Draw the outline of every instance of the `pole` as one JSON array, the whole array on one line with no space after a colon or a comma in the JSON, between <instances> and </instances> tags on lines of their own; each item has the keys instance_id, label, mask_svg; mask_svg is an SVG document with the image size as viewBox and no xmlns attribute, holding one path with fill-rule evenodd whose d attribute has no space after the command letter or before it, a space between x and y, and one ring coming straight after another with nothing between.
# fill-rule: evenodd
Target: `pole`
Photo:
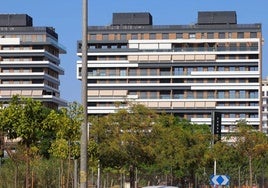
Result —
<instances>
[{"instance_id":1,"label":"pole","mask_svg":"<svg viewBox=\"0 0 268 188\"><path fill-rule=\"evenodd\" d=\"M87 37L88 17L88 0L82 0L82 70L81 74L82 78L82 102L84 117L83 123L81 125L81 141L80 145L81 149L80 154L80 188L86 188L88 187L87 182L88 182L87 161L87 144L88 140L87 136L88 132L88 128L87 107L87 57Z\"/></svg>"},{"instance_id":2,"label":"pole","mask_svg":"<svg viewBox=\"0 0 268 188\"><path fill-rule=\"evenodd\" d=\"M78 163L77 159L74 159L74 184L73 188L78 188L78 181L77 183L78 179L77 177L78 173L77 175L77 170L78 164L76 163Z\"/></svg>"}]
</instances>

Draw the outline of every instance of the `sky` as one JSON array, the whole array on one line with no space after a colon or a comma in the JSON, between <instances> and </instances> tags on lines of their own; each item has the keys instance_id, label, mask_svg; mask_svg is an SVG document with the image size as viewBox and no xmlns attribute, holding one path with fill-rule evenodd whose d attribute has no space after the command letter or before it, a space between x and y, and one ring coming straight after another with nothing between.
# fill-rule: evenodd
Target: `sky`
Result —
<instances>
[{"instance_id":1,"label":"sky","mask_svg":"<svg viewBox=\"0 0 268 188\"><path fill-rule=\"evenodd\" d=\"M88 26L103 26L112 24L112 14L116 12L149 12L153 16L153 25L185 25L197 23L197 19L198 11L236 11L238 24L245 24L262 23L263 38L266 39L268 36L268 17L267 0L182 0L88 0ZM59 36L59 43L66 47L68 53L60 55L61 61L61 67L65 69L65 74L60 77L61 84L60 87L61 97L68 102L75 101L81 103L81 82L76 79L76 61L79 59L76 54L76 48L77 40L81 40L82 36L82 0L1 0L0 11L1 14L27 14L32 17L34 26L45 26L54 27ZM263 77L268 77L268 60L267 45L264 41L263 52Z\"/></svg>"}]
</instances>

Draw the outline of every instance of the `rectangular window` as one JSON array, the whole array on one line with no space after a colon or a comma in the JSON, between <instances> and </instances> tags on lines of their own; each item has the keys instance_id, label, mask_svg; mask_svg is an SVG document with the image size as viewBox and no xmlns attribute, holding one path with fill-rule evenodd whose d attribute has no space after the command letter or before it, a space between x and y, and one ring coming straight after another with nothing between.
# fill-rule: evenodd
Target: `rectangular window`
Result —
<instances>
[{"instance_id":1,"label":"rectangular window","mask_svg":"<svg viewBox=\"0 0 268 188\"><path fill-rule=\"evenodd\" d=\"M173 90L173 98L176 99L183 99L184 97L184 92L179 90L175 90L174 92Z\"/></svg>"},{"instance_id":2,"label":"rectangular window","mask_svg":"<svg viewBox=\"0 0 268 188\"><path fill-rule=\"evenodd\" d=\"M126 34L121 34L120 37L121 40L126 40L127 39Z\"/></svg>"},{"instance_id":3,"label":"rectangular window","mask_svg":"<svg viewBox=\"0 0 268 188\"><path fill-rule=\"evenodd\" d=\"M96 34L91 34L90 36L90 40L96 40Z\"/></svg>"},{"instance_id":4,"label":"rectangular window","mask_svg":"<svg viewBox=\"0 0 268 188\"><path fill-rule=\"evenodd\" d=\"M156 34L154 33L150 33L149 38L150 39L156 39Z\"/></svg>"},{"instance_id":5,"label":"rectangular window","mask_svg":"<svg viewBox=\"0 0 268 188\"><path fill-rule=\"evenodd\" d=\"M102 36L102 40L108 40L108 34L103 34Z\"/></svg>"},{"instance_id":6,"label":"rectangular window","mask_svg":"<svg viewBox=\"0 0 268 188\"><path fill-rule=\"evenodd\" d=\"M163 33L162 35L162 39L169 39L169 34L167 33Z\"/></svg>"},{"instance_id":7,"label":"rectangular window","mask_svg":"<svg viewBox=\"0 0 268 188\"><path fill-rule=\"evenodd\" d=\"M181 33L176 33L176 38L179 39L183 38L183 34Z\"/></svg>"},{"instance_id":8,"label":"rectangular window","mask_svg":"<svg viewBox=\"0 0 268 188\"><path fill-rule=\"evenodd\" d=\"M214 71L214 67L208 67L208 71Z\"/></svg>"},{"instance_id":9,"label":"rectangular window","mask_svg":"<svg viewBox=\"0 0 268 188\"><path fill-rule=\"evenodd\" d=\"M257 38L257 32L250 32L250 38Z\"/></svg>"},{"instance_id":10,"label":"rectangular window","mask_svg":"<svg viewBox=\"0 0 268 188\"><path fill-rule=\"evenodd\" d=\"M239 98L246 98L246 94L245 90L240 90L239 93Z\"/></svg>"},{"instance_id":11,"label":"rectangular window","mask_svg":"<svg viewBox=\"0 0 268 188\"><path fill-rule=\"evenodd\" d=\"M156 76L157 74L157 69L150 69L150 75L152 76Z\"/></svg>"},{"instance_id":12,"label":"rectangular window","mask_svg":"<svg viewBox=\"0 0 268 188\"><path fill-rule=\"evenodd\" d=\"M237 37L238 38L244 38L244 32L238 32Z\"/></svg>"},{"instance_id":13,"label":"rectangular window","mask_svg":"<svg viewBox=\"0 0 268 188\"><path fill-rule=\"evenodd\" d=\"M222 39L226 38L225 37L225 33L224 32L220 32L219 34L219 38Z\"/></svg>"},{"instance_id":14,"label":"rectangular window","mask_svg":"<svg viewBox=\"0 0 268 188\"><path fill-rule=\"evenodd\" d=\"M151 91L150 94L150 99L157 99L157 92L155 91Z\"/></svg>"},{"instance_id":15,"label":"rectangular window","mask_svg":"<svg viewBox=\"0 0 268 188\"><path fill-rule=\"evenodd\" d=\"M168 91L161 91L160 94L160 99L170 99L170 92Z\"/></svg>"},{"instance_id":16,"label":"rectangular window","mask_svg":"<svg viewBox=\"0 0 268 188\"><path fill-rule=\"evenodd\" d=\"M194 97L193 92L192 91L188 91L187 94L187 99L193 99Z\"/></svg>"},{"instance_id":17,"label":"rectangular window","mask_svg":"<svg viewBox=\"0 0 268 188\"><path fill-rule=\"evenodd\" d=\"M209 39L213 39L214 37L214 33L209 32L208 34L207 32L207 38Z\"/></svg>"},{"instance_id":18,"label":"rectangular window","mask_svg":"<svg viewBox=\"0 0 268 188\"><path fill-rule=\"evenodd\" d=\"M130 69L129 72L129 76L137 76L137 70L135 69Z\"/></svg>"},{"instance_id":19,"label":"rectangular window","mask_svg":"<svg viewBox=\"0 0 268 188\"><path fill-rule=\"evenodd\" d=\"M190 39L195 39L196 38L196 34L194 33L190 33L189 36Z\"/></svg>"},{"instance_id":20,"label":"rectangular window","mask_svg":"<svg viewBox=\"0 0 268 188\"><path fill-rule=\"evenodd\" d=\"M215 98L214 91L208 91L207 94L207 98L210 99L214 99Z\"/></svg>"},{"instance_id":21,"label":"rectangular window","mask_svg":"<svg viewBox=\"0 0 268 188\"><path fill-rule=\"evenodd\" d=\"M126 76L126 70L125 69L121 69L120 72L120 76Z\"/></svg>"},{"instance_id":22,"label":"rectangular window","mask_svg":"<svg viewBox=\"0 0 268 188\"><path fill-rule=\"evenodd\" d=\"M229 98L233 99L236 98L236 91L234 90L230 90L229 93Z\"/></svg>"},{"instance_id":23,"label":"rectangular window","mask_svg":"<svg viewBox=\"0 0 268 188\"><path fill-rule=\"evenodd\" d=\"M131 34L131 39L138 39L138 34L134 33L135 34Z\"/></svg>"},{"instance_id":24,"label":"rectangular window","mask_svg":"<svg viewBox=\"0 0 268 188\"><path fill-rule=\"evenodd\" d=\"M140 98L142 99L146 99L147 97L147 92L140 92Z\"/></svg>"},{"instance_id":25,"label":"rectangular window","mask_svg":"<svg viewBox=\"0 0 268 188\"><path fill-rule=\"evenodd\" d=\"M225 97L225 92L223 91L218 91L218 98L220 99L224 99Z\"/></svg>"},{"instance_id":26,"label":"rectangular window","mask_svg":"<svg viewBox=\"0 0 268 188\"><path fill-rule=\"evenodd\" d=\"M147 69L140 69L140 75L143 76L147 76Z\"/></svg>"}]
</instances>

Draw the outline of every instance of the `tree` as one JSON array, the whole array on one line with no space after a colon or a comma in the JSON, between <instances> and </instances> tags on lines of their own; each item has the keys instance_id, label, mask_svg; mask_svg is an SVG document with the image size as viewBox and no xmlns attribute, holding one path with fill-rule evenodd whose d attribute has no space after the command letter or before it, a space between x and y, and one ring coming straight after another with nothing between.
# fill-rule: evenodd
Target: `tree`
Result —
<instances>
[{"instance_id":1,"label":"tree","mask_svg":"<svg viewBox=\"0 0 268 188\"><path fill-rule=\"evenodd\" d=\"M60 184L65 184L65 181L63 177L64 169L64 160L68 160L67 166L67 170L66 187L70 186L69 185L71 169L71 158L78 158L79 154L79 143L78 143L81 133L80 128L83 118L83 110L81 105L76 102L71 102L73 103L69 103L67 108L61 108L59 111L50 113L46 119L45 123L48 127L55 126L55 133L56 137L51 146L50 151L53 155L61 160L61 167L60 172L62 179Z\"/></svg>"},{"instance_id":2,"label":"tree","mask_svg":"<svg viewBox=\"0 0 268 188\"><path fill-rule=\"evenodd\" d=\"M179 178L182 184L186 183L194 183L195 175L199 169L203 168L205 164L203 160L206 153L209 148L210 141L211 135L209 127L206 125L200 125L194 124L186 120L182 119L176 118L172 115L163 115L160 121L163 127L162 133L159 137L156 147L158 149L157 162L160 166L161 169L172 169L172 173L174 173L177 178Z\"/></svg>"},{"instance_id":3,"label":"tree","mask_svg":"<svg viewBox=\"0 0 268 188\"><path fill-rule=\"evenodd\" d=\"M50 111L48 108L44 107L40 101L34 100L30 98L23 98L18 96L14 96L8 106L2 109L1 117L1 128L9 139L15 139L20 138L19 144L23 147L25 152L24 154L26 162L26 187L30 187L30 162L32 157L39 153L38 145L39 147L41 144L45 135L46 136L51 129L51 127L44 127L43 122L46 118Z\"/></svg>"},{"instance_id":4,"label":"tree","mask_svg":"<svg viewBox=\"0 0 268 188\"><path fill-rule=\"evenodd\" d=\"M266 157L265 156L268 151L268 140L267 136L263 133L259 131L254 129L249 125L248 125L246 121L242 120L241 120L237 122L237 130L235 134L234 133L235 140L234 144L235 148L239 151L240 156L244 156L247 157L248 161L249 169L249 181L250 187L252 187L253 181L253 176L252 161L260 156Z\"/></svg>"},{"instance_id":5,"label":"tree","mask_svg":"<svg viewBox=\"0 0 268 188\"><path fill-rule=\"evenodd\" d=\"M157 131L155 121L156 113L142 105L137 104L133 104L129 109L121 109L116 113L107 115L107 116L92 119L92 124L90 137L91 141L97 143L97 152L98 158L102 167L111 167L119 169L129 169L130 188L134 188L135 184L134 171L140 165L150 163L154 160L153 144L157 135ZM90 150L91 154L94 152Z\"/></svg>"}]
</instances>

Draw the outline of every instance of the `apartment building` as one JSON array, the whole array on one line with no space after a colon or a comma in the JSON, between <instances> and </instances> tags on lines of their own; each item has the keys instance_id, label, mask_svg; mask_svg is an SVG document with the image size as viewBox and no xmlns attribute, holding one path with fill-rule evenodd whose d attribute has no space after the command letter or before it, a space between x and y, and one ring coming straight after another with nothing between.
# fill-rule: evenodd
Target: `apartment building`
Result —
<instances>
[{"instance_id":1,"label":"apartment building","mask_svg":"<svg viewBox=\"0 0 268 188\"><path fill-rule=\"evenodd\" d=\"M60 83L59 76L64 74L64 70L60 65L60 59L58 55L66 53L65 49L58 41L58 35L53 27L33 26L33 19L29 15L23 14L0 14L0 102L4 103L10 100L13 95L17 95L34 98L34 99L41 100L47 107L54 108L66 105L66 101L60 98L60 92L59 87Z\"/></svg>"},{"instance_id":2,"label":"apartment building","mask_svg":"<svg viewBox=\"0 0 268 188\"><path fill-rule=\"evenodd\" d=\"M211 114L216 111L222 113L222 132L229 132L234 128L237 120L244 119L256 128L260 128L261 122L261 110L260 99L262 63L262 37L261 24L257 23L249 24L237 24L236 11L215 11L211 12L198 12L198 19L196 24L182 25L153 25L153 19L150 13L145 12L137 13L114 13L111 26L88 26L88 33L88 110L88 114L92 115L113 113L117 108L116 104L120 103L121 107L126 107L129 101L143 104L159 111L164 111L189 120L195 123L202 123L211 124ZM77 60L77 77L81 80L81 60ZM78 41L77 54L81 58L81 41Z\"/></svg>"}]
</instances>

